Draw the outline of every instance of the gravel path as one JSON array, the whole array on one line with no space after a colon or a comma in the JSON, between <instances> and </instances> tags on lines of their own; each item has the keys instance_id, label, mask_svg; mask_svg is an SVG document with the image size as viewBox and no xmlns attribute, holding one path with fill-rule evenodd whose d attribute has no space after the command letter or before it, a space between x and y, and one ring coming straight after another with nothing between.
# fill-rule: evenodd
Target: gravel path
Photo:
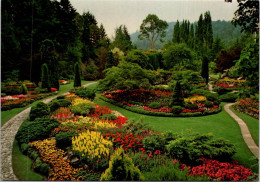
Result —
<instances>
[{"instance_id":1,"label":"gravel path","mask_svg":"<svg viewBox=\"0 0 260 182\"><path fill-rule=\"evenodd\" d=\"M4 124L1 128L1 173L0 180L18 180L13 171L12 164L12 150L15 137L16 134L20 126L26 118L28 118L31 107L30 107L16 115ZM44 104L49 102L57 97L57 94L56 96L43 100ZM84 87L86 87L95 83L97 82L93 82L91 83L85 84ZM63 95L67 94L69 92L62 94Z\"/></svg>"},{"instance_id":2,"label":"gravel path","mask_svg":"<svg viewBox=\"0 0 260 182\"><path fill-rule=\"evenodd\" d=\"M248 128L248 127L244 121L240 118L231 110L230 111L230 106L231 106L235 103L229 103L224 106L225 111L233 118L235 119L235 120L238 124L240 128L242 136L245 142L252 153L259 159L259 148L255 143Z\"/></svg>"}]
</instances>

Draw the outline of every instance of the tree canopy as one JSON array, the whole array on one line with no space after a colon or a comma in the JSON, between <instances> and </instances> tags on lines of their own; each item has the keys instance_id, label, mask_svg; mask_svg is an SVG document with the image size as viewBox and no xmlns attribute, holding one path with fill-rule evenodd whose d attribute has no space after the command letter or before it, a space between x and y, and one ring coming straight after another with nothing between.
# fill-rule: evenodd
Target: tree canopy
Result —
<instances>
[{"instance_id":1,"label":"tree canopy","mask_svg":"<svg viewBox=\"0 0 260 182\"><path fill-rule=\"evenodd\" d=\"M156 42L160 37L160 41L163 42L163 39L166 35L166 30L168 26L168 23L165 21L161 20L156 16L158 15L150 14L143 20L143 21L140 27L140 30L141 34L137 37L142 40L144 39L148 39L150 43L151 49L153 49L155 41Z\"/></svg>"}]
</instances>

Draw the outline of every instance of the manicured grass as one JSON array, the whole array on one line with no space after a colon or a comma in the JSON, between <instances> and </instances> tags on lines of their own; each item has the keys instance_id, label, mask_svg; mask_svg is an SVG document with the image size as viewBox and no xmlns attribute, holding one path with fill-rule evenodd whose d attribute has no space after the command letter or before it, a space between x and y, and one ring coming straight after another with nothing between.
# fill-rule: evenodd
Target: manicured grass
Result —
<instances>
[{"instance_id":1,"label":"manicured grass","mask_svg":"<svg viewBox=\"0 0 260 182\"><path fill-rule=\"evenodd\" d=\"M238 116L246 123L249 129L253 139L254 139L255 143L259 146L259 120L256 119L248 115L241 113L237 112L231 105L230 109Z\"/></svg>"},{"instance_id":2,"label":"manicured grass","mask_svg":"<svg viewBox=\"0 0 260 182\"><path fill-rule=\"evenodd\" d=\"M113 105L102 100L97 97L94 101L100 105L106 106L113 110L115 110L121 113L130 119L135 119L137 120L142 119L143 122L149 123L152 128L153 129L160 132L171 131L184 135L184 136L190 132L197 132L202 134L213 133L214 137L221 138L228 140L234 144L235 144L237 152L232 158L237 161L241 164L247 167L252 169L254 172L258 172L258 163L248 148L244 141L240 132L240 128L234 119L226 112L224 110L217 114L207 116L199 117L184 118L170 117L158 117L143 115L131 112L119 107ZM227 103L221 103L222 106Z\"/></svg>"},{"instance_id":3,"label":"manicured grass","mask_svg":"<svg viewBox=\"0 0 260 182\"><path fill-rule=\"evenodd\" d=\"M40 102L45 99L50 98L48 97L46 98L45 98L41 100L35 102L25 107L20 108L16 108L6 111L1 111L1 126L2 126L10 119L14 116L27 108L37 104L39 102ZM71 84L63 85L61 85L58 94L62 94L68 92L72 87L73 89L73 82L69 83ZM93 81L82 81L82 85L92 82ZM54 97L52 96L51 96L49 97Z\"/></svg>"},{"instance_id":4,"label":"manicured grass","mask_svg":"<svg viewBox=\"0 0 260 182\"><path fill-rule=\"evenodd\" d=\"M19 146L17 141L15 140L13 145L12 156L12 161L14 174L16 175L19 180L25 181L32 180L36 181L43 180L43 177L40 175L32 171L31 172L31 167L32 163L31 159L24 155L23 155L19 149Z\"/></svg>"}]
</instances>

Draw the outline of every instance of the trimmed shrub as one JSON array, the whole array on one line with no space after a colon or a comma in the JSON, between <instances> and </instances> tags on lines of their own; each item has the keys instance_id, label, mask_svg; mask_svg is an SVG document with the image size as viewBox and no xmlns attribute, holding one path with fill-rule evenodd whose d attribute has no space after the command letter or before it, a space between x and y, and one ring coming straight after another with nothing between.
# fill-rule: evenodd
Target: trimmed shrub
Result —
<instances>
[{"instance_id":1,"label":"trimmed shrub","mask_svg":"<svg viewBox=\"0 0 260 182\"><path fill-rule=\"evenodd\" d=\"M182 89L181 85L179 81L177 81L173 94L173 95L170 102L170 106L183 106L184 104L184 100L183 96Z\"/></svg>"},{"instance_id":2,"label":"trimmed shrub","mask_svg":"<svg viewBox=\"0 0 260 182\"><path fill-rule=\"evenodd\" d=\"M74 93L80 97L85 98L92 100L94 100L96 95L94 90L85 88L86 89L79 90Z\"/></svg>"},{"instance_id":3,"label":"trimmed shrub","mask_svg":"<svg viewBox=\"0 0 260 182\"><path fill-rule=\"evenodd\" d=\"M69 107L67 106L71 105L71 101L66 99L60 99L52 101L49 105L51 113L52 112L61 107Z\"/></svg>"},{"instance_id":4,"label":"trimmed shrub","mask_svg":"<svg viewBox=\"0 0 260 182\"><path fill-rule=\"evenodd\" d=\"M49 71L48 67L46 63L44 63L41 67L41 88L44 89L46 88L48 91L49 93L51 90L51 88L49 75Z\"/></svg>"},{"instance_id":5,"label":"trimmed shrub","mask_svg":"<svg viewBox=\"0 0 260 182\"><path fill-rule=\"evenodd\" d=\"M235 102L238 97L239 96L235 93L227 93L225 94L224 94L220 96L220 100L223 102Z\"/></svg>"},{"instance_id":6,"label":"trimmed shrub","mask_svg":"<svg viewBox=\"0 0 260 182\"><path fill-rule=\"evenodd\" d=\"M165 144L162 137L158 135L152 135L154 136L144 138L143 140L144 148L145 148L147 152L155 152L156 150L160 150L161 152L165 151Z\"/></svg>"},{"instance_id":7,"label":"trimmed shrub","mask_svg":"<svg viewBox=\"0 0 260 182\"><path fill-rule=\"evenodd\" d=\"M157 102L151 102L149 105L150 108L157 109L161 108L161 104Z\"/></svg>"},{"instance_id":8,"label":"trimmed shrub","mask_svg":"<svg viewBox=\"0 0 260 182\"><path fill-rule=\"evenodd\" d=\"M25 84L22 84L20 88L22 94L26 95L28 92L28 90Z\"/></svg>"},{"instance_id":9,"label":"trimmed shrub","mask_svg":"<svg viewBox=\"0 0 260 182\"><path fill-rule=\"evenodd\" d=\"M68 133L64 132L66 133L60 133L55 136L56 143L57 147L61 148L62 149L66 149L64 148L68 147L72 145L72 137L77 135L74 133Z\"/></svg>"},{"instance_id":10,"label":"trimmed shrub","mask_svg":"<svg viewBox=\"0 0 260 182\"><path fill-rule=\"evenodd\" d=\"M48 105L42 102L39 102L36 106L32 106L29 116L29 117L31 121L36 120L34 119L38 117L40 118L46 116L48 116L50 113L50 109Z\"/></svg>"},{"instance_id":11,"label":"trimmed shrub","mask_svg":"<svg viewBox=\"0 0 260 182\"><path fill-rule=\"evenodd\" d=\"M180 114L182 112L183 108L184 107L178 106L173 106L172 109L172 113L175 114Z\"/></svg>"},{"instance_id":12,"label":"trimmed shrub","mask_svg":"<svg viewBox=\"0 0 260 182\"><path fill-rule=\"evenodd\" d=\"M204 96L206 96L207 100L212 101L220 100L219 99L219 95L216 93L208 93Z\"/></svg>"},{"instance_id":13,"label":"trimmed shrub","mask_svg":"<svg viewBox=\"0 0 260 182\"><path fill-rule=\"evenodd\" d=\"M136 167L134 165L131 158L130 158L125 154L123 149L121 148L120 148L116 150L116 152L111 157L110 161L109 162L109 167L101 176L100 181L135 181L144 180L144 178L139 169Z\"/></svg>"},{"instance_id":14,"label":"trimmed shrub","mask_svg":"<svg viewBox=\"0 0 260 182\"><path fill-rule=\"evenodd\" d=\"M194 110L198 109L198 106L196 104L188 103L186 105L185 103L185 108L188 109Z\"/></svg>"},{"instance_id":15,"label":"trimmed shrub","mask_svg":"<svg viewBox=\"0 0 260 182\"><path fill-rule=\"evenodd\" d=\"M74 87L81 87L81 81L79 69L79 65L77 61L74 65L74 76L75 74L74 83Z\"/></svg>"},{"instance_id":16,"label":"trimmed shrub","mask_svg":"<svg viewBox=\"0 0 260 182\"><path fill-rule=\"evenodd\" d=\"M116 120L117 118L118 117L112 114L105 114L101 116L102 119L111 120Z\"/></svg>"},{"instance_id":17,"label":"trimmed shrub","mask_svg":"<svg viewBox=\"0 0 260 182\"><path fill-rule=\"evenodd\" d=\"M219 95L223 95L224 94L232 91L232 89L222 88L223 87L219 87L212 89L217 92Z\"/></svg>"},{"instance_id":18,"label":"trimmed shrub","mask_svg":"<svg viewBox=\"0 0 260 182\"><path fill-rule=\"evenodd\" d=\"M30 142L38 140L42 140L48 137L51 133L52 129L53 129L59 126L59 123L54 119L38 118L33 121L34 122L29 122L27 121L22 124L17 133L15 137L19 144L26 143L26 144Z\"/></svg>"},{"instance_id":19,"label":"trimmed shrub","mask_svg":"<svg viewBox=\"0 0 260 182\"><path fill-rule=\"evenodd\" d=\"M48 175L49 171L49 165L46 163L42 162L40 158L38 157L35 161L33 167L33 168L35 171L40 173L41 174Z\"/></svg>"},{"instance_id":20,"label":"trimmed shrub","mask_svg":"<svg viewBox=\"0 0 260 182\"><path fill-rule=\"evenodd\" d=\"M91 104L87 103L83 103L81 104L75 105L70 107L72 113L74 113L76 115L85 115L91 113L93 113L95 108L96 107Z\"/></svg>"},{"instance_id":21,"label":"trimmed shrub","mask_svg":"<svg viewBox=\"0 0 260 182\"><path fill-rule=\"evenodd\" d=\"M213 107L213 103L209 101L205 101L205 106L206 108L210 108Z\"/></svg>"}]
</instances>

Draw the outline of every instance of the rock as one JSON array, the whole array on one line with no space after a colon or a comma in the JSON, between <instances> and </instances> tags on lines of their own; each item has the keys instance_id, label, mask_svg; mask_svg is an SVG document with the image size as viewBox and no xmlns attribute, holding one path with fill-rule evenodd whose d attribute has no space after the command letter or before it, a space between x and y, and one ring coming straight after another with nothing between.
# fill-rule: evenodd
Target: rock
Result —
<instances>
[{"instance_id":1,"label":"rock","mask_svg":"<svg viewBox=\"0 0 260 182\"><path fill-rule=\"evenodd\" d=\"M84 164L83 167L84 170L87 170L89 168L88 165Z\"/></svg>"},{"instance_id":2,"label":"rock","mask_svg":"<svg viewBox=\"0 0 260 182\"><path fill-rule=\"evenodd\" d=\"M237 77L237 80L241 80L242 78L243 77L239 77L238 79Z\"/></svg>"},{"instance_id":3,"label":"rock","mask_svg":"<svg viewBox=\"0 0 260 182\"><path fill-rule=\"evenodd\" d=\"M71 159L71 165L74 167L78 167L80 163L80 160L76 157L75 157Z\"/></svg>"},{"instance_id":4,"label":"rock","mask_svg":"<svg viewBox=\"0 0 260 182\"><path fill-rule=\"evenodd\" d=\"M67 154L63 159L66 160L69 158Z\"/></svg>"}]
</instances>

